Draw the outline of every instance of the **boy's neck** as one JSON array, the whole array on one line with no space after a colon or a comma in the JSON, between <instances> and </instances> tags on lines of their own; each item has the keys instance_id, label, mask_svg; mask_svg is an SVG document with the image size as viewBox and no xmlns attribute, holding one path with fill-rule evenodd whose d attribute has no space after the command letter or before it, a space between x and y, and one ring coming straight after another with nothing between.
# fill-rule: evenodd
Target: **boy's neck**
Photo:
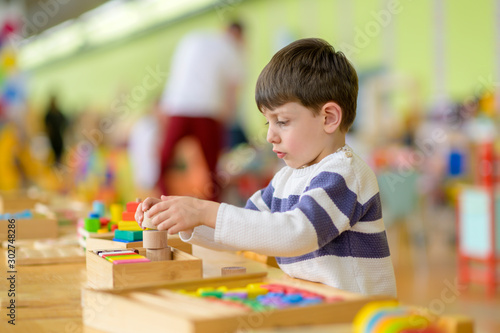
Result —
<instances>
[{"instance_id":1,"label":"boy's neck","mask_svg":"<svg viewBox=\"0 0 500 333\"><path fill-rule=\"evenodd\" d=\"M330 153L332 153L336 152L341 148L345 146L345 133L339 130L338 130L333 133L332 134L332 144Z\"/></svg>"}]
</instances>

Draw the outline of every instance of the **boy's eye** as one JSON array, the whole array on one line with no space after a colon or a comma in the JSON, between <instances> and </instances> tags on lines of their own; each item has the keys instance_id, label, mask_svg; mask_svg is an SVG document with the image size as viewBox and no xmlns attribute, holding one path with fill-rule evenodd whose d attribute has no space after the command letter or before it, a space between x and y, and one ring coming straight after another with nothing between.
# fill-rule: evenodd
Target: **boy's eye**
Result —
<instances>
[{"instance_id":1,"label":"boy's eye","mask_svg":"<svg viewBox=\"0 0 500 333\"><path fill-rule=\"evenodd\" d=\"M269 123L268 120L265 124L266 126L270 124Z\"/></svg>"},{"instance_id":2,"label":"boy's eye","mask_svg":"<svg viewBox=\"0 0 500 333\"><path fill-rule=\"evenodd\" d=\"M277 121L276 124L280 126L282 126L286 124L288 122L286 121Z\"/></svg>"}]
</instances>

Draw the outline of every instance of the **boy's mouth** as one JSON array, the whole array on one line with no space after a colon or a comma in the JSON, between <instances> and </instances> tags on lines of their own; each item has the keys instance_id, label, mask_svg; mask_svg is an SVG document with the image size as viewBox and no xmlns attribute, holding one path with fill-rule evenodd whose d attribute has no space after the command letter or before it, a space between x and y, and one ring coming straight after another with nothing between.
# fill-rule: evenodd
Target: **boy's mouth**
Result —
<instances>
[{"instance_id":1,"label":"boy's mouth","mask_svg":"<svg viewBox=\"0 0 500 333\"><path fill-rule=\"evenodd\" d=\"M282 152L275 150L272 151L276 153L278 158L282 159L282 158L287 154Z\"/></svg>"}]
</instances>

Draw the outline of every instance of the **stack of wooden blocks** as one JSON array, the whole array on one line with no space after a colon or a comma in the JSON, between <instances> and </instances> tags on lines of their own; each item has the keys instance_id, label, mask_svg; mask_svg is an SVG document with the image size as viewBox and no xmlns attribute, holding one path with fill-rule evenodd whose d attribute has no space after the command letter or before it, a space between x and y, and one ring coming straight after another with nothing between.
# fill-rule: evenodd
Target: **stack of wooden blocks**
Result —
<instances>
[{"instance_id":1,"label":"stack of wooden blocks","mask_svg":"<svg viewBox=\"0 0 500 333\"><path fill-rule=\"evenodd\" d=\"M118 227L115 231L113 241L124 242L126 243L131 242L143 241L143 232L142 230L135 220L135 212L140 202L128 202L126 205L126 211L121 213L121 221L118 222Z\"/></svg>"}]
</instances>

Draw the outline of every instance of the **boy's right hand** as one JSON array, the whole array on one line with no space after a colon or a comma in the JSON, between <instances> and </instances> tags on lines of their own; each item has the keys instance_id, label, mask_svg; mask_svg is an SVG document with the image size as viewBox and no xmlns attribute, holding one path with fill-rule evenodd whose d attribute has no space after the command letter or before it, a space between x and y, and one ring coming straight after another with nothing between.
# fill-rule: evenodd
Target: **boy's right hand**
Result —
<instances>
[{"instance_id":1,"label":"boy's right hand","mask_svg":"<svg viewBox=\"0 0 500 333\"><path fill-rule=\"evenodd\" d=\"M157 203L162 201L160 199L148 197L144 201L139 204L136 210L135 215L135 219L141 228L144 229L142 226L142 222L144 221L144 213Z\"/></svg>"}]
</instances>

